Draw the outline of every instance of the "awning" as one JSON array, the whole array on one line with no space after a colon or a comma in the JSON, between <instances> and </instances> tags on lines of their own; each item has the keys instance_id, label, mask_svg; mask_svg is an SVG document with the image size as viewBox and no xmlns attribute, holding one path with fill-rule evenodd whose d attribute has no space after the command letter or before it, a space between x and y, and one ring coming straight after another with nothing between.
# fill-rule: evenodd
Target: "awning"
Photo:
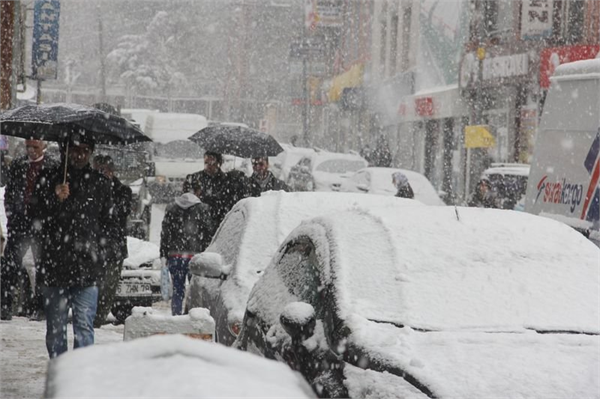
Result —
<instances>
[{"instance_id":1,"label":"awning","mask_svg":"<svg viewBox=\"0 0 600 399\"><path fill-rule=\"evenodd\" d=\"M351 88L361 86L363 83L363 76L364 64L355 64L347 71L335 77L332 82L331 87L328 92L328 100L331 102L335 102L339 101L345 88Z\"/></svg>"}]
</instances>

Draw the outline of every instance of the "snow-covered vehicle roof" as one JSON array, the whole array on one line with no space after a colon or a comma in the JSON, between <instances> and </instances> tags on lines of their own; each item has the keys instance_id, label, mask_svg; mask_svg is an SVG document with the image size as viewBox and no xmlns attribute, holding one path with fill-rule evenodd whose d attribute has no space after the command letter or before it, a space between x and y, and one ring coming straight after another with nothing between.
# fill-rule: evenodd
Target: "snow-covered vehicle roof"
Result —
<instances>
[{"instance_id":1,"label":"snow-covered vehicle roof","mask_svg":"<svg viewBox=\"0 0 600 399\"><path fill-rule=\"evenodd\" d=\"M66 353L50 363L44 398L82 398L91 396L109 398L143 397L248 398L315 398L314 394L302 376L284 364L220 345L186 337L181 335L172 334L155 336L127 341L87 347Z\"/></svg>"},{"instance_id":2,"label":"snow-covered vehicle roof","mask_svg":"<svg viewBox=\"0 0 600 399\"><path fill-rule=\"evenodd\" d=\"M160 143L164 144L178 140L187 140L191 135L208 126L208 122L206 117L197 114L175 113L151 113L147 115L145 125L143 131L156 143Z\"/></svg>"},{"instance_id":3,"label":"snow-covered vehicle roof","mask_svg":"<svg viewBox=\"0 0 600 399\"><path fill-rule=\"evenodd\" d=\"M350 193L287 193L280 191L263 193L261 197L244 199L238 202L225 218L206 251L221 254L229 276L220 286L220 298L227 308L229 321L241 321L243 316L250 291L265 269L279 246L289 233L305 219L344 209L382 207L386 208L401 207L420 207L424 205L417 201L392 197L372 196ZM203 275L197 268L195 256L189 265L193 274ZM192 290L196 286L193 281ZM219 319L215 317L218 324Z\"/></svg>"},{"instance_id":4,"label":"snow-covered vehicle roof","mask_svg":"<svg viewBox=\"0 0 600 399\"><path fill-rule=\"evenodd\" d=\"M399 208L344 211L306 221L290 234L260 280L255 285L248 302L248 311L267 321L265 328L280 325L279 316L287 304L303 300L293 295L277 269L288 243L307 237L314 243L318 260L319 290L333 293L332 310L343 323L332 328L346 328L344 348L359 347L368 358L386 369L402 370L439 398L538 397L588 397L598 394L600 386L600 309L597 304L600 293L600 250L580 234L562 223L520 212L490 209L442 207ZM346 372L350 389L355 389L353 397L368 391L363 385L384 379L383 374L367 379L351 366Z\"/></svg>"},{"instance_id":5,"label":"snow-covered vehicle roof","mask_svg":"<svg viewBox=\"0 0 600 399\"><path fill-rule=\"evenodd\" d=\"M391 195L395 195L397 190L392 182L392 174L396 172L401 172L407 177L415 196L415 199L427 205L445 205L439 196L429 180L423 175L414 171L403 169L379 167L369 167L360 170L342 181L340 191L357 192L355 178L358 174L363 173L368 174L369 182L369 194Z\"/></svg>"},{"instance_id":6,"label":"snow-covered vehicle roof","mask_svg":"<svg viewBox=\"0 0 600 399\"><path fill-rule=\"evenodd\" d=\"M530 165L526 164L512 163L493 163L490 168L486 169L483 173L484 177L492 174L521 176L528 177L530 169Z\"/></svg>"}]
</instances>

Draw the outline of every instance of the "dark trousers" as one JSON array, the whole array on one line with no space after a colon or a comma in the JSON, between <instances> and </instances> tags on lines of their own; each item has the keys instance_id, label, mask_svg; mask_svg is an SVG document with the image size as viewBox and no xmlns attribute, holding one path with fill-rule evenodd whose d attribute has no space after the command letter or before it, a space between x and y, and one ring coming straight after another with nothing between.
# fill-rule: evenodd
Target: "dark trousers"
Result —
<instances>
[{"instance_id":1,"label":"dark trousers","mask_svg":"<svg viewBox=\"0 0 600 399\"><path fill-rule=\"evenodd\" d=\"M120 279L123 264L123 260L116 260L111 262L109 261L106 267L106 272L104 276L98 283L99 292L98 293L98 301L96 314L94 322L94 327L99 328L105 323L108 315L111 310L116 294L117 289Z\"/></svg>"},{"instance_id":2,"label":"dark trousers","mask_svg":"<svg viewBox=\"0 0 600 399\"><path fill-rule=\"evenodd\" d=\"M171 277L173 288L173 295L171 301L172 311L172 315L181 315L183 308L183 302L185 294L186 277L189 282L191 277L189 273L189 266L190 258L172 257L168 257L168 266Z\"/></svg>"},{"instance_id":3,"label":"dark trousers","mask_svg":"<svg viewBox=\"0 0 600 399\"><path fill-rule=\"evenodd\" d=\"M39 239L34 236L31 231L31 224L26 222L16 223L11 223L9 220L7 242L0 268L0 301L3 312L7 312L12 314L13 304L13 291L18 285L19 279L23 279L25 291L22 295L25 297L25 313L32 313L36 311L43 311L42 279L40 275L39 263L41 254ZM31 289L29 277L22 263L23 258L30 247L33 255L36 273L35 284L35 290Z\"/></svg>"}]
</instances>

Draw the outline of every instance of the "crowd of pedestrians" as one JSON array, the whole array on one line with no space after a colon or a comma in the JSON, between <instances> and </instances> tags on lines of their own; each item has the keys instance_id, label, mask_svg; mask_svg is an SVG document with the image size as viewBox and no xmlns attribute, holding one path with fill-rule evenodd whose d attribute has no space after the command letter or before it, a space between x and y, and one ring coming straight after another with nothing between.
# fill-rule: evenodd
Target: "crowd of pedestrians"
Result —
<instances>
[{"instance_id":1,"label":"crowd of pedestrians","mask_svg":"<svg viewBox=\"0 0 600 399\"><path fill-rule=\"evenodd\" d=\"M108 155L94 155L95 143L91 137L75 134L66 142L60 144L60 161L46 155L46 143L39 140L26 140L27 155L14 160L5 171L5 207L7 218L7 231L0 272L0 300L2 320L11 320L15 307L13 296L21 281L31 280L23 266L23 258L28 249L32 251L35 271L33 282L25 295L27 299L23 315L46 320L46 345L49 357L53 358L67 351L68 316L71 311L75 348L94 344L94 328L99 328L105 323L115 297L124 260L127 256L127 219L131 211L132 191L115 176L115 163ZM161 259L168 268L173 282L172 315L182 314L186 280L189 276L189 261L194 254L201 252L207 247L221 221L238 200L270 190L289 190L286 184L275 178L269 170L268 157L251 159L254 172L250 178L238 170L225 173L221 168L223 160L222 154L207 152L204 157L204 170L188 175L183 186L183 193L167 206L162 226L160 249Z\"/></svg>"}]
</instances>

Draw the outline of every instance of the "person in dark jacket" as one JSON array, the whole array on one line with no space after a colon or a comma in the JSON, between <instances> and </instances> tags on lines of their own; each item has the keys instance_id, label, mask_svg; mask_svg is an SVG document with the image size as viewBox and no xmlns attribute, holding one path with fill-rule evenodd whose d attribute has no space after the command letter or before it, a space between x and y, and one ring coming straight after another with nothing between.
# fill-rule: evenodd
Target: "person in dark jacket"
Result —
<instances>
[{"instance_id":1,"label":"person in dark jacket","mask_svg":"<svg viewBox=\"0 0 600 399\"><path fill-rule=\"evenodd\" d=\"M414 193L406 175L401 172L396 172L392 174L392 182L397 190L396 197L406 198L413 199L414 197Z\"/></svg>"},{"instance_id":2,"label":"person in dark jacket","mask_svg":"<svg viewBox=\"0 0 600 399\"><path fill-rule=\"evenodd\" d=\"M495 208L499 207L497 203L497 196L495 191L490 181L486 178L482 178L477 184L476 189L467 202L468 206L473 207Z\"/></svg>"},{"instance_id":3,"label":"person in dark jacket","mask_svg":"<svg viewBox=\"0 0 600 399\"><path fill-rule=\"evenodd\" d=\"M189 192L194 194L204 203L209 206L214 221L217 227L234 204L235 199L232 190L231 183L231 179L222 171L221 166L223 162L223 158L221 154L212 152L206 152L204 156L204 170L191 174L187 175L183 185L183 193Z\"/></svg>"},{"instance_id":4,"label":"person in dark jacket","mask_svg":"<svg viewBox=\"0 0 600 399\"><path fill-rule=\"evenodd\" d=\"M100 172L110 180L111 184L113 201L112 216L115 220L116 224L117 234L112 239L106 253L106 264L105 273L99 284L98 306L94 323L94 328L100 328L104 324L112 306L121 274L124 259L128 257L127 240L127 218L131 212L132 194L131 188L123 184L114 174L115 167L113 159L107 155L99 155L94 158L94 168Z\"/></svg>"},{"instance_id":5,"label":"person in dark jacket","mask_svg":"<svg viewBox=\"0 0 600 399\"><path fill-rule=\"evenodd\" d=\"M7 242L5 256L2 262L1 269L0 299L1 305L1 320L8 320L12 318L13 297L12 290L17 284L18 278L24 276L24 282L28 284L29 278L21 262L27 250L31 247L37 276L40 272L39 263L40 258L39 245L39 232L34 229L32 217L31 198L40 176L45 170L51 169L57 166L57 161L45 155L46 146L45 142L37 140L25 140L27 155L13 161L7 173L7 181L4 202L7 219ZM34 318L38 318L43 311L43 302L41 294L40 279L35 278L35 293L31 292L25 313Z\"/></svg>"},{"instance_id":6,"label":"person in dark jacket","mask_svg":"<svg viewBox=\"0 0 600 399\"><path fill-rule=\"evenodd\" d=\"M181 315L182 311L186 276L189 281L189 261L195 254L203 251L208 245L212 236L214 227L209 208L206 204L202 203L198 197L191 193L185 193L175 199L166 209L162 225L160 245L160 256L167 265L172 279L173 286L172 315Z\"/></svg>"},{"instance_id":7,"label":"person in dark jacket","mask_svg":"<svg viewBox=\"0 0 600 399\"><path fill-rule=\"evenodd\" d=\"M265 192L271 190L277 191L282 190L287 192L291 191L290 187L284 182L276 178L271 171L268 170L269 166L269 162L268 157L256 157L252 159L253 174L250 178L252 196L260 196L262 192Z\"/></svg>"},{"instance_id":8,"label":"person in dark jacket","mask_svg":"<svg viewBox=\"0 0 600 399\"><path fill-rule=\"evenodd\" d=\"M94 148L94 141L88 136L72 135L66 149L62 148L63 162L69 165L66 174L64 165L40 176L40 183L34 194L35 222L42 226L42 252L41 261L47 330L46 335L46 346L51 359L67 351L67 327L69 308L73 315L74 349L94 344L94 331L93 322L96 314L98 294L98 282L104 271L106 250L116 233L115 222L111 215L113 204L110 180L88 164Z\"/></svg>"}]
</instances>

